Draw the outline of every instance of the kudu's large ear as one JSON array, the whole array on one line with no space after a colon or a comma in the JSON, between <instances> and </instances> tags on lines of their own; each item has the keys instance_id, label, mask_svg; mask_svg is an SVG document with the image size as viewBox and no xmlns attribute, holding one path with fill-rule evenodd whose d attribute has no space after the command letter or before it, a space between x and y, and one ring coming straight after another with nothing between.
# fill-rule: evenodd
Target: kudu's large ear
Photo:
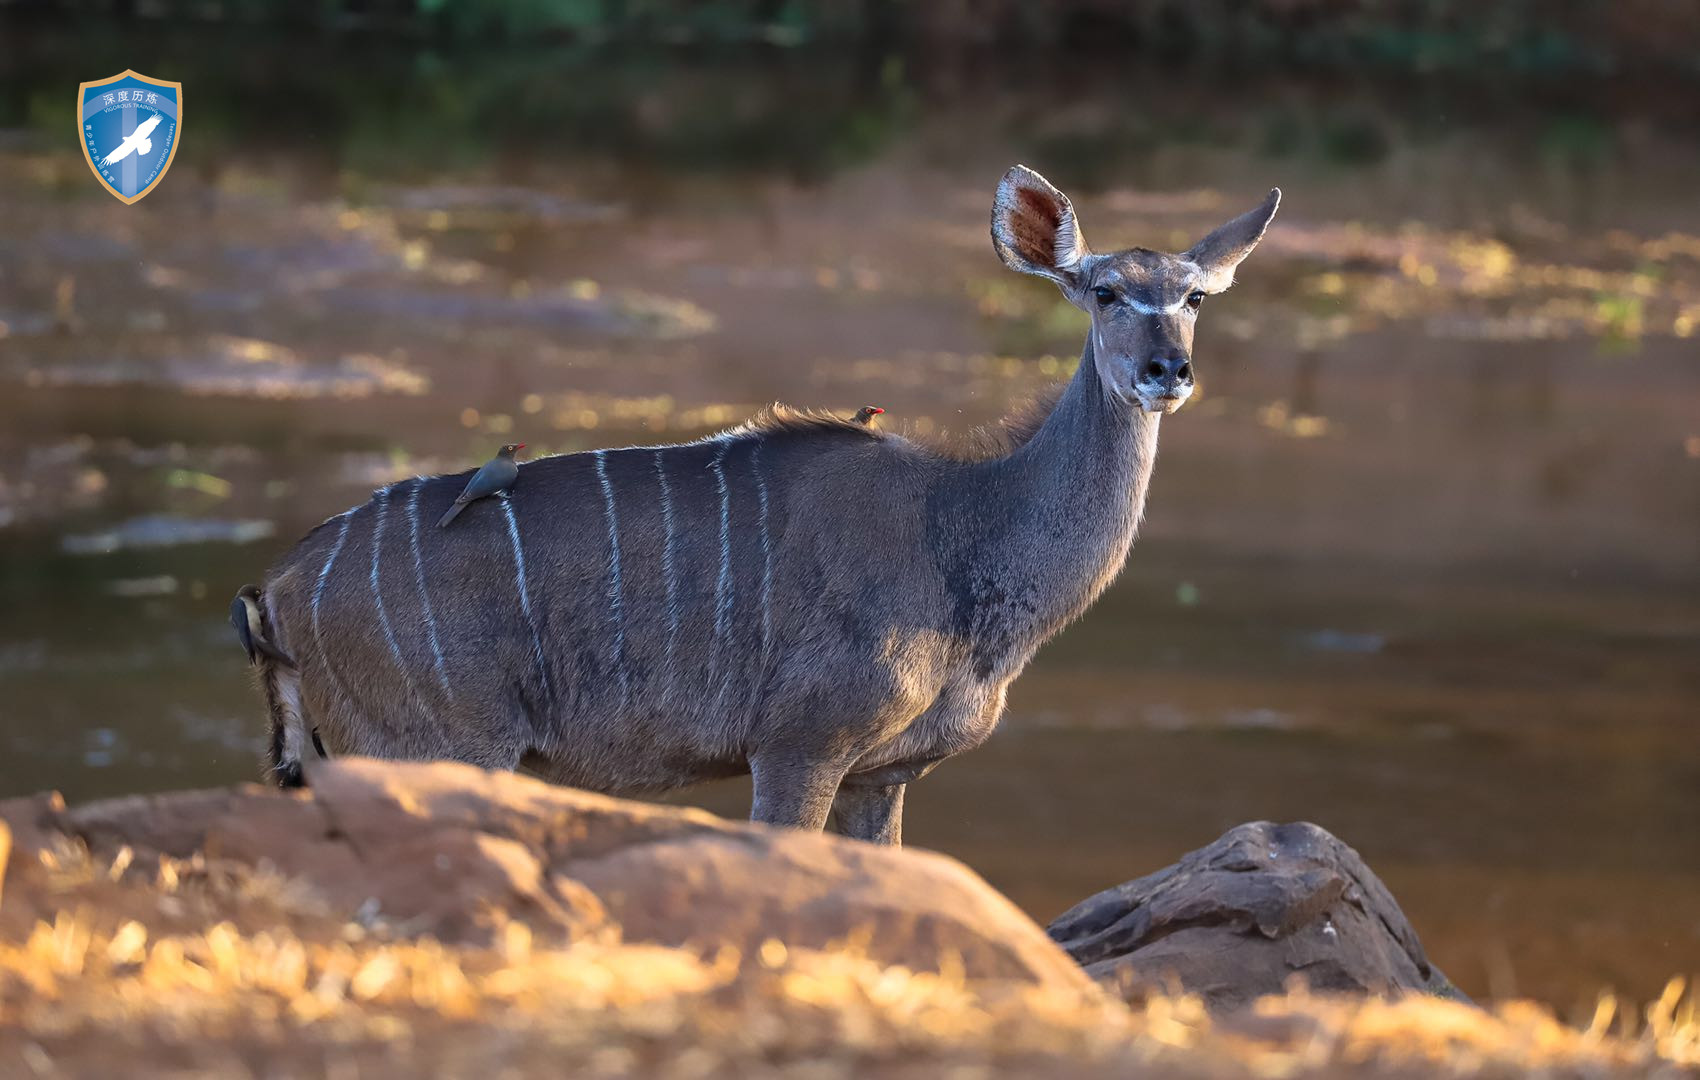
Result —
<instances>
[{"instance_id":1,"label":"kudu's large ear","mask_svg":"<svg viewBox=\"0 0 1700 1080\"><path fill-rule=\"evenodd\" d=\"M995 249L1004 263L1017 271L1046 276L1066 286L1073 284L1074 276L1088 252L1072 205L1066 196L1035 171L1018 164L1005 173L997 189L992 216L991 231Z\"/></svg>"},{"instance_id":2,"label":"kudu's large ear","mask_svg":"<svg viewBox=\"0 0 1700 1080\"><path fill-rule=\"evenodd\" d=\"M1272 190L1260 206L1220 226L1186 252L1184 258L1198 265L1204 273L1203 292L1219 293L1232 285L1236 266L1247 257L1262 238L1279 205L1282 192L1277 188Z\"/></svg>"}]
</instances>

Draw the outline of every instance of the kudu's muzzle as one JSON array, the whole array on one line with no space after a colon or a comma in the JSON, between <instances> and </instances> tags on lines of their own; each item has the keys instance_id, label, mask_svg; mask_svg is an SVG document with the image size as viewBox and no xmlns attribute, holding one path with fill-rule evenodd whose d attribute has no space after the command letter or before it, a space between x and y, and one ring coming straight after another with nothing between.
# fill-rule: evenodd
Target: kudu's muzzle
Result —
<instances>
[{"instance_id":1,"label":"kudu's muzzle","mask_svg":"<svg viewBox=\"0 0 1700 1080\"><path fill-rule=\"evenodd\" d=\"M1140 368L1136 376L1135 389L1143 407L1148 411L1175 412L1190 396L1194 387L1193 372L1189 357L1181 352L1154 355L1147 359Z\"/></svg>"}]
</instances>

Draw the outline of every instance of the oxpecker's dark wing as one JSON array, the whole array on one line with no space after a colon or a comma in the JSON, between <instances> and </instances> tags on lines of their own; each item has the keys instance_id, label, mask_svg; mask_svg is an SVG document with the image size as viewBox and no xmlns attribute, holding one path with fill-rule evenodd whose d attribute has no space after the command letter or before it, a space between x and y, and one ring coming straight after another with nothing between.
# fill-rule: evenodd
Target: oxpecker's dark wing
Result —
<instances>
[{"instance_id":1,"label":"oxpecker's dark wing","mask_svg":"<svg viewBox=\"0 0 1700 1080\"><path fill-rule=\"evenodd\" d=\"M449 509L439 521L439 527L445 527L468 505L476 501L508 490L515 484L518 474L518 466L511 459L499 457L488 462L478 470Z\"/></svg>"},{"instance_id":2,"label":"oxpecker's dark wing","mask_svg":"<svg viewBox=\"0 0 1700 1080\"><path fill-rule=\"evenodd\" d=\"M239 641L247 655L251 664L257 662L257 651L249 630L247 606L243 597L239 596L233 600L230 610L230 621Z\"/></svg>"},{"instance_id":3,"label":"oxpecker's dark wing","mask_svg":"<svg viewBox=\"0 0 1700 1080\"><path fill-rule=\"evenodd\" d=\"M469 502L509 489L517 478L517 465L508 459L498 458L484 464L469 482L457 501Z\"/></svg>"}]
</instances>

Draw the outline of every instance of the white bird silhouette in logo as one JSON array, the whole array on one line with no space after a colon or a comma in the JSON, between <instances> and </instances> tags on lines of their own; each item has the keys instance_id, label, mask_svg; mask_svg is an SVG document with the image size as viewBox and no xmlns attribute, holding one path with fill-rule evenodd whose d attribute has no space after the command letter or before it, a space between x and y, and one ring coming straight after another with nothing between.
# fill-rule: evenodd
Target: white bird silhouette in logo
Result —
<instances>
[{"instance_id":1,"label":"white bird silhouette in logo","mask_svg":"<svg viewBox=\"0 0 1700 1080\"><path fill-rule=\"evenodd\" d=\"M152 146L150 135L161 121L161 116L156 114L141 123L135 131L129 135L110 153L101 161L105 165L110 165L123 159L133 152L145 155L151 152Z\"/></svg>"}]
</instances>

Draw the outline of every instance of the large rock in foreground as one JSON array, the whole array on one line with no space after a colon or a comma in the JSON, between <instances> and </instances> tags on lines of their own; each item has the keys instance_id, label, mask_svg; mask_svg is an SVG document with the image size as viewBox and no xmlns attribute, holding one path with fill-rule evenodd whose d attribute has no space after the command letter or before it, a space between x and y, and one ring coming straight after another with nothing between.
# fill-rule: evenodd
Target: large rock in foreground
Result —
<instances>
[{"instance_id":1,"label":"large rock in foreground","mask_svg":"<svg viewBox=\"0 0 1700 1080\"><path fill-rule=\"evenodd\" d=\"M160 856L275 870L312 890L328 918L357 920L384 933L475 944L488 941L509 918L526 921L542 943L616 939L689 948L709 956L730 945L746 956L774 956L773 943L815 949L849 946L877 963L1095 995L1090 980L1025 915L959 862L934 854L725 821L700 811L618 800L455 764L406 764L341 758L314 769L309 791L290 795L256 787L127 798L67 809L52 797L10 801L0 809L21 849L41 849L59 835L82 841L101 859L129 847L140 866Z\"/></svg>"},{"instance_id":2,"label":"large rock in foreground","mask_svg":"<svg viewBox=\"0 0 1700 1080\"><path fill-rule=\"evenodd\" d=\"M1279 994L1290 977L1300 975L1317 991L1393 996L1405 991L1456 994L1442 974L1428 962L1418 938L1390 893L1354 850L1317 825L1244 823L1164 870L1097 894L1060 916L1047 930L1090 973L1132 999L1178 986L1199 995L1214 1009L1232 1009L1265 994Z\"/></svg>"}]
</instances>

